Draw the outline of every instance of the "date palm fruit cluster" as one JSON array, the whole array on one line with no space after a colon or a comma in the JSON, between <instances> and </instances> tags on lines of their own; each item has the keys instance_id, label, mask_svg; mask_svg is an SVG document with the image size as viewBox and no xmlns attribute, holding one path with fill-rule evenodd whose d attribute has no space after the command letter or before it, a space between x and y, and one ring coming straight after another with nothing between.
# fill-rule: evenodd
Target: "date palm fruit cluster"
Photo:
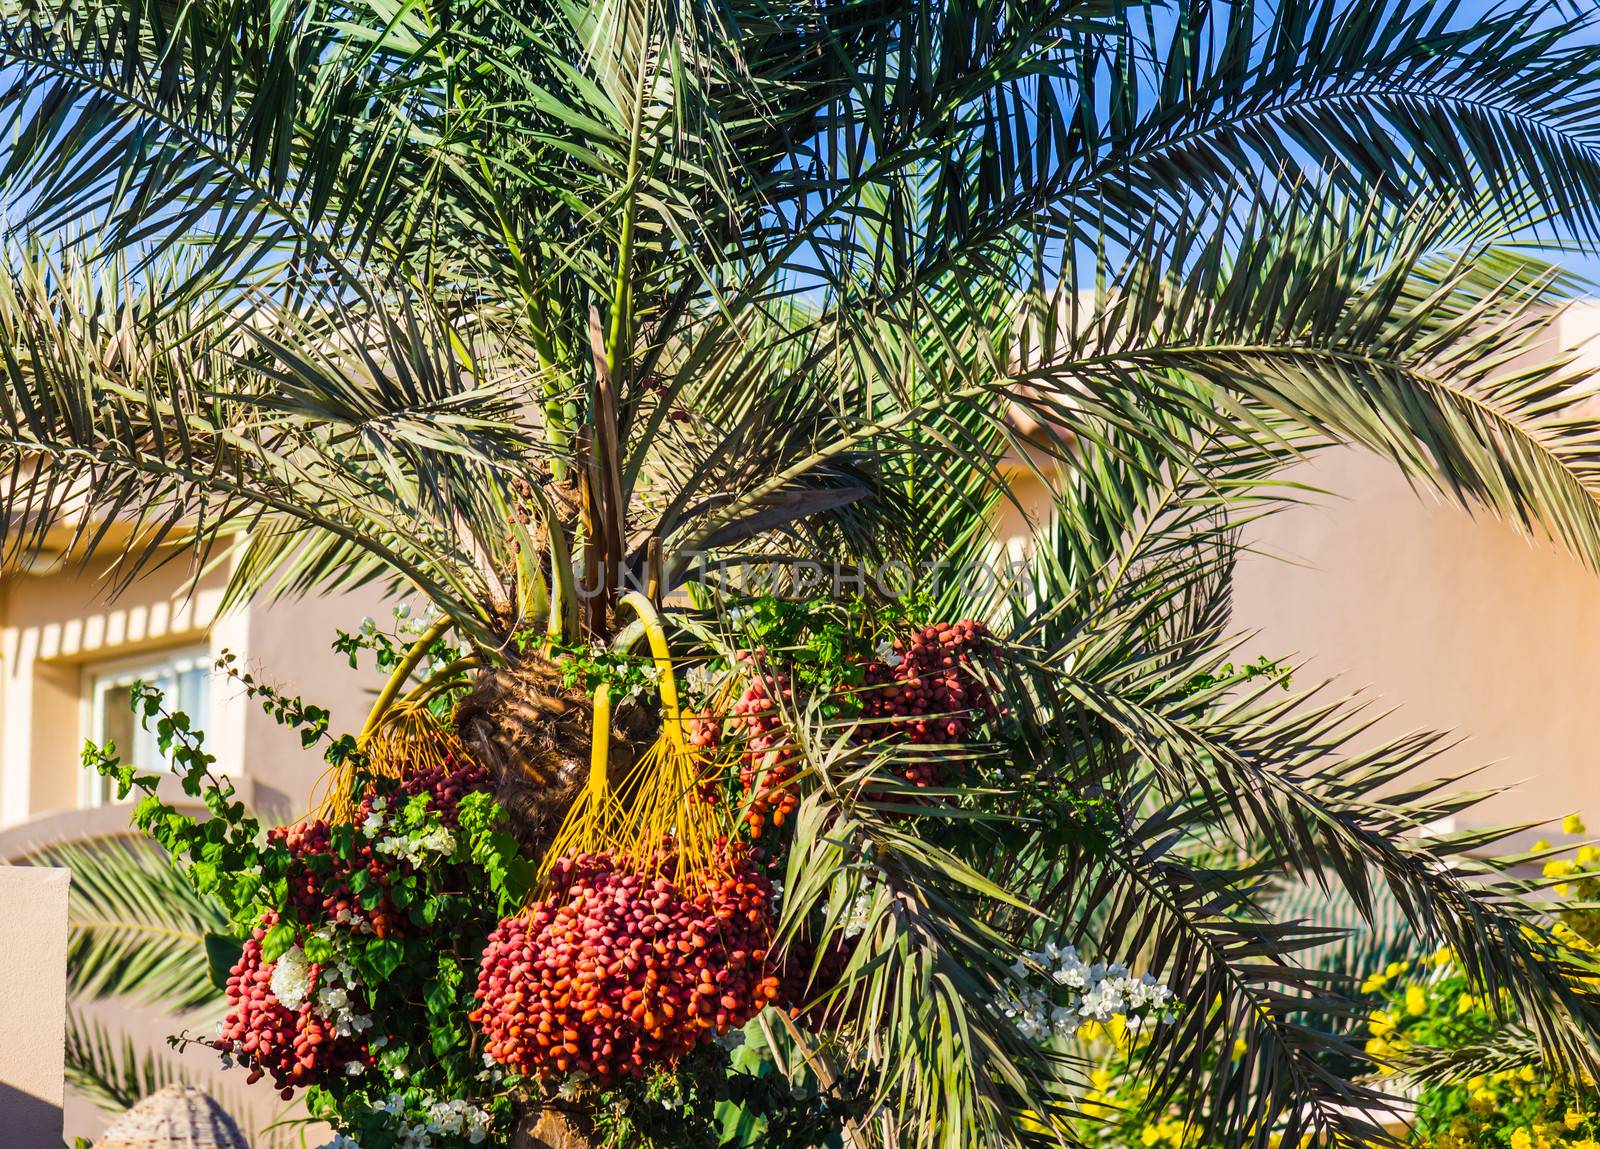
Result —
<instances>
[{"instance_id":1,"label":"date palm fruit cluster","mask_svg":"<svg viewBox=\"0 0 1600 1149\"><path fill-rule=\"evenodd\" d=\"M382 833L370 817L402 808L419 795L427 795L428 805L448 830L456 828L461 798L490 784L483 769L452 760L399 781L385 779L367 784L361 795L350 859L339 856L329 822L319 819L268 830L268 839L288 852L286 907L297 921L310 926L325 925L385 937L406 931L411 923L384 892L372 905L364 906L353 889L352 878L362 869L370 875L367 888L383 891L410 863L375 849ZM293 1010L279 1001L271 986L277 963L263 961L263 939L280 916L268 911L256 926L231 971L226 986L228 1007L215 1048L250 1068L252 1083L268 1073L286 1097L295 1088L317 1083L325 1075L348 1072L351 1062L372 1065L372 1058L359 1039L337 1036L332 1025L318 1013L312 999L322 969L313 962L307 973L311 990L303 1003Z\"/></svg>"},{"instance_id":2,"label":"date palm fruit cluster","mask_svg":"<svg viewBox=\"0 0 1600 1149\"><path fill-rule=\"evenodd\" d=\"M896 658L870 663L864 668L863 715L871 723L886 723L891 734L919 744L954 744L971 737L976 720L997 717L996 705L979 669L992 663L996 652L985 624L971 619L925 626L891 645ZM909 763L905 769L907 781L919 786L943 785L953 781L936 761Z\"/></svg>"},{"instance_id":3,"label":"date palm fruit cluster","mask_svg":"<svg viewBox=\"0 0 1600 1149\"><path fill-rule=\"evenodd\" d=\"M782 673L754 675L732 709L732 726L743 735L743 751L740 758L739 780L742 791L747 797L745 818L753 837L759 838L767 821L778 827L798 807L798 797L790 783L797 771L797 761L779 713L779 704L793 699L793 688L789 677Z\"/></svg>"},{"instance_id":4,"label":"date palm fruit cluster","mask_svg":"<svg viewBox=\"0 0 1600 1149\"><path fill-rule=\"evenodd\" d=\"M995 648L985 624L973 619L927 625L892 643L883 657L856 659L861 671L862 734L869 739L900 738L916 744L950 744L969 740L980 721L997 717L997 709L981 671L994 662ZM725 734L742 740L738 777L745 799L746 821L753 837L760 837L766 825L781 826L800 802L791 784L799 765L784 728L780 710L794 699L793 679L782 671L756 671L749 676L725 723L710 715L700 715L690 726L690 739L703 752L713 754ZM950 759L904 762L902 769L907 781L922 787L952 783ZM715 794L715 783L707 783L701 793Z\"/></svg>"},{"instance_id":5,"label":"date palm fruit cluster","mask_svg":"<svg viewBox=\"0 0 1600 1149\"><path fill-rule=\"evenodd\" d=\"M374 1061L364 1044L355 1038L337 1036L332 1025L317 1014L310 995L295 1011L280 1003L272 988L274 964L263 961L263 940L278 916L269 912L252 932L225 983L229 1008L212 1047L248 1067L250 1084L269 1074L286 1101L295 1088L311 1085L328 1075L346 1071L351 1062L367 1067ZM310 984L314 988L322 970L314 964L309 969Z\"/></svg>"},{"instance_id":6,"label":"date palm fruit cluster","mask_svg":"<svg viewBox=\"0 0 1600 1149\"><path fill-rule=\"evenodd\" d=\"M407 864L377 849L378 832L360 832L352 846L354 857L342 859L333 849L331 824L319 818L268 830L268 841L282 845L289 853L287 902L300 922L327 922L369 930L380 938L404 932L407 918L384 892L396 876ZM451 759L399 781L372 781L364 788L353 820L356 827L374 826L373 815L402 808L418 795L427 795L429 808L448 830L458 826L458 805L465 794L489 788L489 774L479 767ZM381 891L374 905L364 906L355 891L352 879L359 870L367 873L365 888Z\"/></svg>"},{"instance_id":7,"label":"date palm fruit cluster","mask_svg":"<svg viewBox=\"0 0 1600 1149\"><path fill-rule=\"evenodd\" d=\"M733 857L725 869L690 873L675 883L670 858L662 854L642 868L605 852L560 859L552 869L545 897L524 913L501 921L483 955L476 993L479 1006L471 1016L484 1035L487 1055L501 1064L540 1079L579 1071L602 1082L640 1076L653 1066L680 1058L709 1036L742 1025L778 996L779 980L767 967L773 924L773 890L754 853Z\"/></svg>"}]
</instances>

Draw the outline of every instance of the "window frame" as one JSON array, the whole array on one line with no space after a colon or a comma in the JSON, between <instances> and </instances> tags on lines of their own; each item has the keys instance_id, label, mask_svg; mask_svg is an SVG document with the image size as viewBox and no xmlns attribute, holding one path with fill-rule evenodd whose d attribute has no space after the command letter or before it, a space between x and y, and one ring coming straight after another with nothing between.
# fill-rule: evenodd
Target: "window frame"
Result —
<instances>
[{"instance_id":1,"label":"window frame","mask_svg":"<svg viewBox=\"0 0 1600 1149\"><path fill-rule=\"evenodd\" d=\"M212 696L210 681L214 656L209 646L203 643L188 643L176 646L151 649L117 658L84 664L82 689L80 693L80 729L87 731L88 739L98 746L106 741L104 697L110 690L164 674L177 681L178 676L188 670L202 669L206 676L206 712L190 715L202 729L209 725ZM97 808L117 803L104 778L84 770L80 772L78 791L80 808Z\"/></svg>"}]
</instances>

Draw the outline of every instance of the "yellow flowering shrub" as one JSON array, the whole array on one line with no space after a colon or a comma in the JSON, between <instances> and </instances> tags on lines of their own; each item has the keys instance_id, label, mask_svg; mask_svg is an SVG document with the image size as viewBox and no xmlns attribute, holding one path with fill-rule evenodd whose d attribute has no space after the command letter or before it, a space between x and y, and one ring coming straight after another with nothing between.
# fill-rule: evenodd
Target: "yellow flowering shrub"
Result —
<instances>
[{"instance_id":1,"label":"yellow flowering shrub","mask_svg":"<svg viewBox=\"0 0 1600 1149\"><path fill-rule=\"evenodd\" d=\"M1570 1082L1542 1068L1527 1065L1453 1083L1424 1085L1417 1097L1417 1129L1414 1143L1421 1149L1600 1149L1600 1092L1592 1082ZM1446 948L1421 961L1394 964L1365 978L1361 990L1380 999L1367 1017L1366 1053L1386 1072L1394 1072L1412 1048L1446 1050L1493 1035L1500 1023L1488 1000L1476 993L1454 955ZM1588 902L1600 896L1600 849L1585 846L1569 858L1553 858L1543 863L1543 874L1558 895ZM1563 909L1550 928L1553 937L1576 952L1595 955L1600 940L1600 910ZM1581 819L1571 816L1562 824L1565 833L1585 833ZM1540 841L1534 848L1535 855L1549 852L1549 843Z\"/></svg>"},{"instance_id":2,"label":"yellow flowering shrub","mask_svg":"<svg viewBox=\"0 0 1600 1149\"><path fill-rule=\"evenodd\" d=\"M1416 1095L1416 1127L1409 1144L1415 1149L1600 1149L1600 1089L1592 1082L1571 1082L1542 1068L1523 1066L1448 1084L1427 1084ZM1399 1075L1409 1055L1421 1049L1448 1050L1482 1042L1504 1025L1490 1001L1473 986L1455 955L1447 948L1431 954L1390 962L1364 976L1359 991L1373 1000L1361 1034L1366 1053L1382 1075ZM1103 1149L1221 1149L1201 1136L1206 1102L1198 1100L1199 1125L1186 1121L1184 1115L1196 1099L1181 1097L1162 1108L1150 1105L1149 1084L1140 1074L1137 1053L1147 1038L1114 1024L1086 1026L1078 1037L1098 1061L1071 1132L1083 1143ZM1559 897L1600 904L1600 848L1584 846L1568 857L1543 861L1543 874ZM1600 958L1600 910L1564 908L1549 928L1552 937L1577 952ZM1224 1058L1241 1059L1249 1046L1240 1040L1207 1060L1207 1077ZM1572 815L1561 826L1566 834L1586 833L1582 820ZM1548 854L1550 843L1538 842L1534 854Z\"/></svg>"}]
</instances>

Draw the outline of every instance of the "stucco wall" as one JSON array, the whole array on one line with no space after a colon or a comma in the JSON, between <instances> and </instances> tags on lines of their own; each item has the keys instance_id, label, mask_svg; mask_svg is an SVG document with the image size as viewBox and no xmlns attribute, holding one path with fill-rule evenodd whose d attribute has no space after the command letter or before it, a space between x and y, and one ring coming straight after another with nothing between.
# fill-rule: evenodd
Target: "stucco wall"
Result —
<instances>
[{"instance_id":1,"label":"stucco wall","mask_svg":"<svg viewBox=\"0 0 1600 1149\"><path fill-rule=\"evenodd\" d=\"M61 1144L69 872L64 870L0 865L0 916L6 923L0 934L0 967L6 971L0 982L0 1144L18 1149L53 1149Z\"/></svg>"},{"instance_id":2,"label":"stucco wall","mask_svg":"<svg viewBox=\"0 0 1600 1149\"><path fill-rule=\"evenodd\" d=\"M294 599L254 604L249 612L247 643L251 670L287 693L296 694L330 711L330 730L336 733L358 732L381 684L381 677L371 670L371 656L364 657L359 671L351 671L347 657L330 649L338 629L354 633L367 615L388 626L391 607L378 587L372 586L318 598ZM245 758L253 780L255 805L265 810L303 812L306 797L325 767L318 750L302 750L298 733L280 726L257 706L250 706L244 717Z\"/></svg>"},{"instance_id":3,"label":"stucco wall","mask_svg":"<svg viewBox=\"0 0 1600 1149\"><path fill-rule=\"evenodd\" d=\"M1531 542L1503 523L1412 491L1390 463L1354 448L1327 454L1294 476L1335 493L1252 526L1249 541L1267 553L1244 556L1235 581L1235 626L1253 632L1247 651L1305 660L1301 684L1329 676L1346 689L1363 688L1399 712L1383 721L1378 732L1397 733L1421 727L1457 732L1466 740L1441 758L1440 768L1486 767L1471 786L1511 788L1461 820L1479 823L1553 818L1578 809L1600 821L1595 695L1600 679L1600 578L1549 542Z\"/></svg>"}]
</instances>

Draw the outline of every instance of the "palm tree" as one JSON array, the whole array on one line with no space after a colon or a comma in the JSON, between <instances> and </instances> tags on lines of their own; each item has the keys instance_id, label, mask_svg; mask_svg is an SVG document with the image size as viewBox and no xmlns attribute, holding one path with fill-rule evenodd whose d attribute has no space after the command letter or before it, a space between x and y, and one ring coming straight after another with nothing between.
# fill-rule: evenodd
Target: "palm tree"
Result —
<instances>
[{"instance_id":1,"label":"palm tree","mask_svg":"<svg viewBox=\"0 0 1600 1149\"><path fill-rule=\"evenodd\" d=\"M1162 9L1093 0L631 0L370 4L63 0L7 3L0 29L7 139L0 168L14 236L0 293L0 544L12 559L71 533L73 554L132 578L184 542L201 561L230 561L234 599L387 581L423 595L440 614L374 708L373 733L439 635L452 630L467 650L409 693L466 692L453 718L467 747L493 769L536 850L587 756L588 703L561 685L559 651L639 638L620 592L637 585L675 627L708 633L684 588L732 590L819 564L858 573L989 556L1009 460L1026 460L1054 491L1023 587L944 586L944 608L989 619L1006 642L1009 737L980 750L994 793L907 824L880 809L896 752L844 740L815 707L786 716L805 757L781 932L858 894L863 856L875 873L851 994L874 1007L822 1045L875 1102L849 1135L859 1144L1054 1143L1048 1110L1071 1105L1082 1066L1038 1050L992 1007L1019 953L1048 931L1093 936L1101 953L1146 954L1192 1008L1148 1047L1158 1093L1200 1065L1203 1048L1243 1037L1252 1053L1212 1083L1218 1139L1236 1145L1309 1131L1352 1144L1376 1095L1317 1060L1332 1038L1295 1021L1308 999L1336 1009L1339 988L1295 961L1321 934L1257 913L1258 891L1281 869L1322 872L1364 906L1380 880L1420 933L1450 941L1486 986L1507 989L1553 1060L1575 1071L1596 1068L1599 1008L1514 882L1474 856L1493 835L1416 836L1463 801L1408 779L1437 746L1429 736L1361 747L1361 703L1243 686L1225 674L1228 575L1239 523L1294 496L1281 467L1326 442L1363 443L1436 490L1558 540L1600 568L1600 425L1577 415L1569 361L1525 362L1576 285L1522 245L1592 241L1600 225L1600 51L1528 1L1465 14L1454 3L1180 0ZM1252 844L1248 866L1207 861L1208 837ZM1073 830L1070 797L1108 811L1093 836ZM117 520L135 541L113 556L100 544Z\"/></svg>"}]
</instances>

